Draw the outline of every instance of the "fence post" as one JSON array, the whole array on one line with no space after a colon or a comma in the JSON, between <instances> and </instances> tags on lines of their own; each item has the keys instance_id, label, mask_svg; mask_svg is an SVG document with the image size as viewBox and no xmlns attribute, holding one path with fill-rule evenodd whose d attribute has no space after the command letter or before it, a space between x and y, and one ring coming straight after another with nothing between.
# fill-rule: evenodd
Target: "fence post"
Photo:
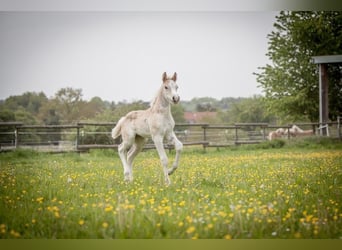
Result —
<instances>
[{"instance_id":1,"label":"fence post","mask_svg":"<svg viewBox=\"0 0 342 250\"><path fill-rule=\"evenodd\" d=\"M266 131L266 127L267 125L268 128L268 123L266 126L264 126L263 127L263 140L266 140L266 133L265 135Z\"/></svg>"},{"instance_id":2,"label":"fence post","mask_svg":"<svg viewBox=\"0 0 342 250\"><path fill-rule=\"evenodd\" d=\"M340 141L342 139L341 134L341 122L340 124L341 117L339 116L337 116L337 122L338 134Z\"/></svg>"},{"instance_id":3,"label":"fence post","mask_svg":"<svg viewBox=\"0 0 342 250\"><path fill-rule=\"evenodd\" d=\"M78 137L80 137L79 128L80 130L79 123L77 123L77 127L76 142L76 150L78 150L78 147L80 142L80 138Z\"/></svg>"},{"instance_id":4,"label":"fence post","mask_svg":"<svg viewBox=\"0 0 342 250\"><path fill-rule=\"evenodd\" d=\"M206 129L208 125L206 124L205 124L202 126L203 130L203 141L207 141L206 130Z\"/></svg>"},{"instance_id":5,"label":"fence post","mask_svg":"<svg viewBox=\"0 0 342 250\"><path fill-rule=\"evenodd\" d=\"M18 131L19 133L18 128L19 127L15 126L14 137L15 142L14 140L14 142L16 150L17 149L19 145L19 135Z\"/></svg>"},{"instance_id":6,"label":"fence post","mask_svg":"<svg viewBox=\"0 0 342 250\"><path fill-rule=\"evenodd\" d=\"M237 144L238 140L238 127L235 123L235 144Z\"/></svg>"},{"instance_id":7,"label":"fence post","mask_svg":"<svg viewBox=\"0 0 342 250\"><path fill-rule=\"evenodd\" d=\"M203 141L206 142L207 140L206 128L210 125L207 124L205 124L202 126L203 132ZM206 145L204 142L203 145L202 144L204 150L206 150Z\"/></svg>"}]
</instances>

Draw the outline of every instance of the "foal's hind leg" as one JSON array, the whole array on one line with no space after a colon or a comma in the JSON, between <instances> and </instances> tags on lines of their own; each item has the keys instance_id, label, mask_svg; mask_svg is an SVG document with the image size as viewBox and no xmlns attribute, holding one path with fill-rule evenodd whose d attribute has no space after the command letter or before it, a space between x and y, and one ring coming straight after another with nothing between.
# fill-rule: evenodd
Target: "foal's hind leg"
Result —
<instances>
[{"instance_id":1,"label":"foal's hind leg","mask_svg":"<svg viewBox=\"0 0 342 250\"><path fill-rule=\"evenodd\" d=\"M133 143L132 144L132 140L124 140L124 138L123 137L123 142L119 145L118 150L119 155L123 165L124 171L124 177L125 181L132 181L133 179L131 168L128 163L127 158L127 153L128 151L131 147Z\"/></svg>"},{"instance_id":2,"label":"foal's hind leg","mask_svg":"<svg viewBox=\"0 0 342 250\"><path fill-rule=\"evenodd\" d=\"M135 138L135 142L131 149L129 150L127 158L127 162L130 169L130 172L133 180L133 162L135 158L138 154L142 150L145 143L145 138L142 137L138 135Z\"/></svg>"}]
</instances>

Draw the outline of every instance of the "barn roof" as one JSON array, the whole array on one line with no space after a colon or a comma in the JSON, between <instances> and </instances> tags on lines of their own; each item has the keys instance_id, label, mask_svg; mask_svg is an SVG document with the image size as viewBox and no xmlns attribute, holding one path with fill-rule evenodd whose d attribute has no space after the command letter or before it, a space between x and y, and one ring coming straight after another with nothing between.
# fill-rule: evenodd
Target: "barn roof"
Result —
<instances>
[{"instance_id":1,"label":"barn roof","mask_svg":"<svg viewBox=\"0 0 342 250\"><path fill-rule=\"evenodd\" d=\"M318 64L331 63L342 63L342 55L325 55L323 56L316 56L312 57L312 60L314 64Z\"/></svg>"}]
</instances>

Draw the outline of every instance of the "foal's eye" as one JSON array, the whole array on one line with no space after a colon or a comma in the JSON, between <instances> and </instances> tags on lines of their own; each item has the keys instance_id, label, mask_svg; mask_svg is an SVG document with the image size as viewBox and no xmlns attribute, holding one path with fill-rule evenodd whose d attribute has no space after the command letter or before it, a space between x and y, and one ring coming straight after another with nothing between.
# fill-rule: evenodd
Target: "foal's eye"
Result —
<instances>
[{"instance_id":1,"label":"foal's eye","mask_svg":"<svg viewBox=\"0 0 342 250\"><path fill-rule=\"evenodd\" d=\"M168 86L163 87L167 90L168 90Z\"/></svg>"}]
</instances>

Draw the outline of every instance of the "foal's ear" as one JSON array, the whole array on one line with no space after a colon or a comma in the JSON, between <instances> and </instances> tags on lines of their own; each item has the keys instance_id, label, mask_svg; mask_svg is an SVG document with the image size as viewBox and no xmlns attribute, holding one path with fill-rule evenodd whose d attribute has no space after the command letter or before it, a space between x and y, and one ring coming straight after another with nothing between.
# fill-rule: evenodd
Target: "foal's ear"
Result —
<instances>
[{"instance_id":1,"label":"foal's ear","mask_svg":"<svg viewBox=\"0 0 342 250\"><path fill-rule=\"evenodd\" d=\"M175 72L172 78L173 81L176 81L177 79L177 73Z\"/></svg>"},{"instance_id":2,"label":"foal's ear","mask_svg":"<svg viewBox=\"0 0 342 250\"><path fill-rule=\"evenodd\" d=\"M162 76L162 80L164 83L167 79L167 75L165 71Z\"/></svg>"}]
</instances>

